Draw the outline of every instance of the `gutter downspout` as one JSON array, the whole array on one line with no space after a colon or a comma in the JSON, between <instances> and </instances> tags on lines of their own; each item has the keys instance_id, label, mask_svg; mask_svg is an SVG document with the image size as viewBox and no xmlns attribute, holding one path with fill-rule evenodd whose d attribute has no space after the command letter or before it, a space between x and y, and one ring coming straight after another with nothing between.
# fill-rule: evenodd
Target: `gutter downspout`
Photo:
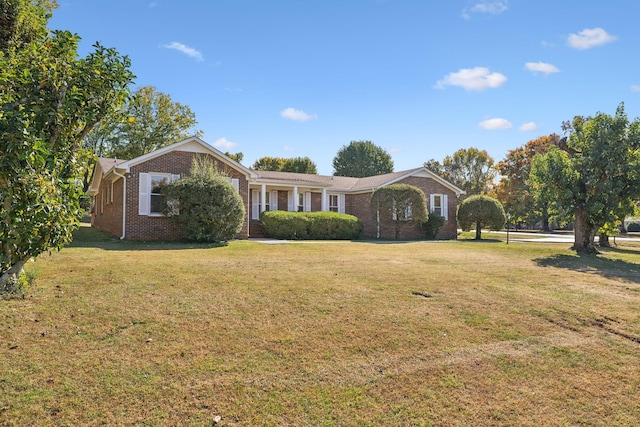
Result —
<instances>
[{"instance_id":1,"label":"gutter downspout","mask_svg":"<svg viewBox=\"0 0 640 427\"><path fill-rule=\"evenodd\" d=\"M122 234L120 238L120 240L124 240L125 238L126 224L126 210L127 206L126 201L127 189L127 185L126 175L120 174L117 172L115 168L114 167L113 172L116 176L123 178L123 209L122 213L123 217L122 220Z\"/></svg>"}]
</instances>

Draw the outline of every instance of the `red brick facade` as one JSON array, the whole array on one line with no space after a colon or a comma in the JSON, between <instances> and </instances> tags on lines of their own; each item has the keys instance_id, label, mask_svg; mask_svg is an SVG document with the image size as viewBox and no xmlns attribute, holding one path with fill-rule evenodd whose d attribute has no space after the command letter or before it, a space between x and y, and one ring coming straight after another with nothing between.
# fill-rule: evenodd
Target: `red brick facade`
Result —
<instances>
[{"instance_id":1,"label":"red brick facade","mask_svg":"<svg viewBox=\"0 0 640 427\"><path fill-rule=\"evenodd\" d=\"M126 199L126 210L125 239L136 240L171 240L180 239L185 237L179 228L169 218L159 215L139 215L139 183L140 173L166 173L184 176L189 174L194 156L203 154L176 150L150 159L142 163L132 166L126 177L127 194ZM102 197L106 194L103 187L108 185L109 181L104 181L95 197L96 205L94 209L93 225L98 227L118 236L122 235L122 203L123 179L114 182L114 204L106 205L103 212L101 203ZM246 206L248 202L248 194L249 190L247 176L242 172L232 168L213 156L208 155L222 172L231 178L237 178L239 182L239 193ZM242 228L236 238L248 238L248 224L246 216ZM115 200L120 200L117 204ZM109 206L109 211L105 210Z\"/></svg>"},{"instance_id":2,"label":"red brick facade","mask_svg":"<svg viewBox=\"0 0 640 427\"><path fill-rule=\"evenodd\" d=\"M254 207L250 196L255 192L266 191L272 204L269 209L289 210L290 196L297 188L298 194L304 194L305 208L314 211L322 211L322 190L326 190L328 196L338 195L340 208L346 213L360 218L364 225L363 237L368 238L395 239L395 222L390 218L380 218L381 222L378 227L376 215L371 209L371 198L374 188L395 183L410 184L424 191L428 204L432 195L440 195L439 201L447 200L447 222L437 235L438 239L455 239L457 235L456 211L457 205L457 193L462 191L443 181L425 169L421 168L368 178L338 178L326 176L276 172L254 172L232 161L197 137L193 137L168 147L133 160L124 162L113 159L100 159L89 193L94 195L94 207L92 211L92 224L116 236L134 240L173 240L185 237L177 225L168 218L160 214L147 214L152 198L148 193L148 181L143 181L143 199L140 199L140 180L149 178L149 174L160 174L185 176L189 174L194 156L208 156L223 173L238 182L239 193L245 205L245 220L236 238L261 237L261 232L258 220L250 220ZM425 239L420 224L407 223L402 228L398 239L407 240ZM327 197L326 202L332 201L335 207L336 198Z\"/></svg>"},{"instance_id":3,"label":"red brick facade","mask_svg":"<svg viewBox=\"0 0 640 427\"><path fill-rule=\"evenodd\" d=\"M355 194L347 194L345 202L345 212L361 219L364 224L363 237L377 238L379 233L379 238L386 239L395 239L395 224L393 220L381 218L380 230L377 229L377 221L370 204L372 192ZM411 176L396 183L413 185L423 190L427 199L428 209L430 194L446 194L448 198L448 220L444 227L440 230L437 236L438 239L457 239L457 225L456 216L457 196L453 191L433 179L417 176ZM424 239L424 233L419 224L408 224L401 228L399 240L415 240Z\"/></svg>"}]
</instances>

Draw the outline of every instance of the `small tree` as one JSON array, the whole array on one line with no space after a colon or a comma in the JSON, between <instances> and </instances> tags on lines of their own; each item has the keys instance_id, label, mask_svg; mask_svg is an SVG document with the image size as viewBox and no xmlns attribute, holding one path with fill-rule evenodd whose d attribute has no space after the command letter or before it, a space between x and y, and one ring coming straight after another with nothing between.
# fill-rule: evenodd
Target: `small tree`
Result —
<instances>
[{"instance_id":1,"label":"small tree","mask_svg":"<svg viewBox=\"0 0 640 427\"><path fill-rule=\"evenodd\" d=\"M170 218L182 227L187 236L191 240L207 242L224 242L233 238L243 227L245 209L241 197L226 177L220 173L213 162L207 157L194 157L191 170L191 175L165 185L162 190L168 200L165 212Z\"/></svg>"},{"instance_id":2,"label":"small tree","mask_svg":"<svg viewBox=\"0 0 640 427\"><path fill-rule=\"evenodd\" d=\"M457 219L460 226L464 231L468 231L475 225L476 234L475 239L480 241L481 237L481 230L483 227L495 230L501 229L504 225L506 221L506 216L503 208L499 201L488 196L482 195L475 195L467 198L459 206L457 214Z\"/></svg>"},{"instance_id":3,"label":"small tree","mask_svg":"<svg viewBox=\"0 0 640 427\"><path fill-rule=\"evenodd\" d=\"M409 224L416 223L420 224L428 219L428 214L426 202L426 197L423 191L417 187L405 184L393 184L388 186L376 189L372 195L371 204L371 208L378 227L382 221L387 220L393 221L395 226L395 240L399 239L401 229Z\"/></svg>"}]
</instances>

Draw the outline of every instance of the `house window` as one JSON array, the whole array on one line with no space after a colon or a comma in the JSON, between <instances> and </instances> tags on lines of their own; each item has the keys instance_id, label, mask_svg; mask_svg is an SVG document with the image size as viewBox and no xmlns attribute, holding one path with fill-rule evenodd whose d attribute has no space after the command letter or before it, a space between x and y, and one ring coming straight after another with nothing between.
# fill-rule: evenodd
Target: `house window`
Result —
<instances>
[{"instance_id":1,"label":"house window","mask_svg":"<svg viewBox=\"0 0 640 427\"><path fill-rule=\"evenodd\" d=\"M304 210L304 193L300 193L298 194L298 198L297 211L299 212L303 212Z\"/></svg>"},{"instance_id":2,"label":"house window","mask_svg":"<svg viewBox=\"0 0 640 427\"><path fill-rule=\"evenodd\" d=\"M412 217L412 206L410 205L406 206L404 210L400 210L396 209L395 200L394 203L392 214L392 218L395 222L396 220L405 221L411 221Z\"/></svg>"},{"instance_id":3,"label":"house window","mask_svg":"<svg viewBox=\"0 0 640 427\"><path fill-rule=\"evenodd\" d=\"M331 194L330 196L329 194L329 211L334 212L339 212L339 199L338 195Z\"/></svg>"},{"instance_id":4,"label":"house window","mask_svg":"<svg viewBox=\"0 0 640 427\"><path fill-rule=\"evenodd\" d=\"M179 179L180 175L175 175L164 173L140 173L139 178L139 215L162 215L166 204L166 198L161 192L163 186L175 180Z\"/></svg>"},{"instance_id":5,"label":"house window","mask_svg":"<svg viewBox=\"0 0 640 427\"><path fill-rule=\"evenodd\" d=\"M430 212L431 212L444 217L446 219L448 219L448 196L445 194L430 194Z\"/></svg>"},{"instance_id":6,"label":"house window","mask_svg":"<svg viewBox=\"0 0 640 427\"><path fill-rule=\"evenodd\" d=\"M150 189L150 214L162 214L165 206L166 206L166 197L161 193L162 187L168 183L171 179L171 175L163 174L150 174L150 180L151 184Z\"/></svg>"}]
</instances>

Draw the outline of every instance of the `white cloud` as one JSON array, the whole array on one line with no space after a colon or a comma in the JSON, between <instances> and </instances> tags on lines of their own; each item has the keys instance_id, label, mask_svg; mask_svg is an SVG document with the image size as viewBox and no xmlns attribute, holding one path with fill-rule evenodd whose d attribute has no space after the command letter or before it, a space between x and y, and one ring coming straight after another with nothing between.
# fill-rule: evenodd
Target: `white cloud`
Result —
<instances>
[{"instance_id":1,"label":"white cloud","mask_svg":"<svg viewBox=\"0 0 640 427\"><path fill-rule=\"evenodd\" d=\"M615 41L617 37L611 35L601 28L595 28L591 29L585 29L577 34L570 34L567 40L567 44L571 47L576 49L583 50L602 45Z\"/></svg>"},{"instance_id":2,"label":"white cloud","mask_svg":"<svg viewBox=\"0 0 640 427\"><path fill-rule=\"evenodd\" d=\"M631 85L630 89L632 90L630 91L636 92L640 92L640 85Z\"/></svg>"},{"instance_id":3,"label":"white cloud","mask_svg":"<svg viewBox=\"0 0 640 427\"><path fill-rule=\"evenodd\" d=\"M222 148L226 150L231 150L237 148L238 144L230 141L223 137L214 142L213 145L215 147Z\"/></svg>"},{"instance_id":4,"label":"white cloud","mask_svg":"<svg viewBox=\"0 0 640 427\"><path fill-rule=\"evenodd\" d=\"M502 13L508 9L508 0L500 0L498 1L483 1L475 3L473 6L464 9L462 13L463 18L470 19L472 14L488 14L497 15Z\"/></svg>"},{"instance_id":5,"label":"white cloud","mask_svg":"<svg viewBox=\"0 0 640 427\"><path fill-rule=\"evenodd\" d=\"M509 129L513 126L510 122L505 119L501 118L494 118L483 121L478 125L487 130L498 130Z\"/></svg>"},{"instance_id":6,"label":"white cloud","mask_svg":"<svg viewBox=\"0 0 640 427\"><path fill-rule=\"evenodd\" d=\"M292 152L296 151L296 149L292 147L288 146L284 145L286 146L283 146L283 150L288 152Z\"/></svg>"},{"instance_id":7,"label":"white cloud","mask_svg":"<svg viewBox=\"0 0 640 427\"><path fill-rule=\"evenodd\" d=\"M547 75L561 71L557 67L553 65L548 63L538 62L528 62L525 64L525 68L534 73L542 73Z\"/></svg>"},{"instance_id":8,"label":"white cloud","mask_svg":"<svg viewBox=\"0 0 640 427\"><path fill-rule=\"evenodd\" d=\"M178 42L173 42L169 44L163 45L163 47L169 49L173 49L183 53L192 58L200 62L204 60L203 55L199 51L195 49Z\"/></svg>"},{"instance_id":9,"label":"white cloud","mask_svg":"<svg viewBox=\"0 0 640 427\"><path fill-rule=\"evenodd\" d=\"M519 128L520 131L527 132L531 132L537 130L538 127L536 123L534 122L529 122L522 124Z\"/></svg>"},{"instance_id":10,"label":"white cloud","mask_svg":"<svg viewBox=\"0 0 640 427\"><path fill-rule=\"evenodd\" d=\"M390 149L389 152L393 154L402 152L405 149L402 147L394 147Z\"/></svg>"},{"instance_id":11,"label":"white cloud","mask_svg":"<svg viewBox=\"0 0 640 427\"><path fill-rule=\"evenodd\" d=\"M496 88L507 82L507 77L500 73L495 72L491 73L489 69L485 67L476 67L471 69L460 69L458 72L450 73L444 77L444 79L438 81L434 87L438 89L443 89L447 86L457 86L469 91L481 91L490 88Z\"/></svg>"},{"instance_id":12,"label":"white cloud","mask_svg":"<svg viewBox=\"0 0 640 427\"><path fill-rule=\"evenodd\" d=\"M308 114L301 110L297 110L291 107L290 107L280 112L281 117L290 120L297 121L301 121L303 122L317 118L317 115L313 114Z\"/></svg>"}]
</instances>

